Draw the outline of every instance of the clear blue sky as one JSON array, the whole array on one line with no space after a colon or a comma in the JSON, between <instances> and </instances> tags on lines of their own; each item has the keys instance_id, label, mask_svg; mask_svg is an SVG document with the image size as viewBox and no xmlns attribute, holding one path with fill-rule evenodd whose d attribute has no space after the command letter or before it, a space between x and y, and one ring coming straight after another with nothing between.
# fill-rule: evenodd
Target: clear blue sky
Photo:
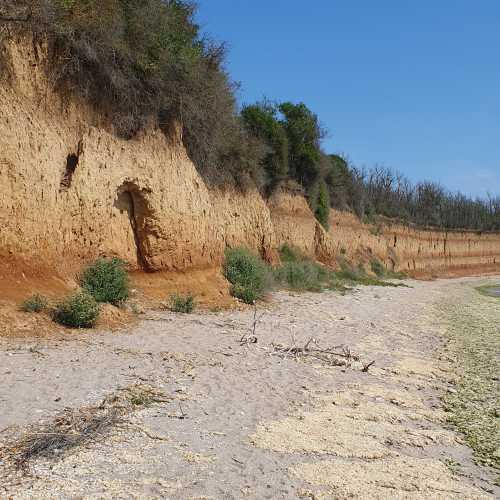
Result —
<instances>
[{"instance_id":1,"label":"clear blue sky","mask_svg":"<svg viewBox=\"0 0 500 500\"><path fill-rule=\"evenodd\" d=\"M217 39L227 41L230 49L228 68L234 80L241 82L240 101L246 104L265 97L274 100L303 101L316 113L331 135L324 144L326 152L345 152L356 165L382 164L400 170L413 180L426 178L439 181L451 189L474 195L500 194L500 0L199 0L198 20L204 31Z\"/></svg>"}]
</instances>

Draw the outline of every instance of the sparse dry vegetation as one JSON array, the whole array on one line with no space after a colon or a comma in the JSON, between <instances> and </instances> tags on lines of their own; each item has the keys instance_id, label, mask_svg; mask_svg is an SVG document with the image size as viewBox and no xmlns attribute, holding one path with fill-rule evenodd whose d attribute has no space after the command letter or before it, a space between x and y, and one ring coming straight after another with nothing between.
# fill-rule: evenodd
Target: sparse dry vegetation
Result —
<instances>
[{"instance_id":1,"label":"sparse dry vegetation","mask_svg":"<svg viewBox=\"0 0 500 500\"><path fill-rule=\"evenodd\" d=\"M107 435L112 428L124 423L127 415L139 409L148 407L156 403L170 401L162 391L150 386L136 384L117 391L103 399L98 405L72 409L68 409L47 423L33 425L27 428L20 437L15 437L0 449L0 459L9 465L11 470L16 469L28 472L31 464L38 459L58 460L64 458L68 452L92 442L101 439Z\"/></svg>"},{"instance_id":2,"label":"sparse dry vegetation","mask_svg":"<svg viewBox=\"0 0 500 500\"><path fill-rule=\"evenodd\" d=\"M34 294L23 302L21 305L21 310L25 312L38 313L42 312L48 308L49 302L47 298L39 294Z\"/></svg>"},{"instance_id":3,"label":"sparse dry vegetation","mask_svg":"<svg viewBox=\"0 0 500 500\"><path fill-rule=\"evenodd\" d=\"M352 352L349 346L343 345L322 347L317 339L311 338L303 345L298 345L294 341L291 345L275 344L271 344L271 355L286 358L295 359L296 361L303 360L311 360L314 362L324 364L330 366L337 366L352 367L355 365L364 373L368 372L370 367L376 364L374 360L363 363L358 355Z\"/></svg>"}]
</instances>

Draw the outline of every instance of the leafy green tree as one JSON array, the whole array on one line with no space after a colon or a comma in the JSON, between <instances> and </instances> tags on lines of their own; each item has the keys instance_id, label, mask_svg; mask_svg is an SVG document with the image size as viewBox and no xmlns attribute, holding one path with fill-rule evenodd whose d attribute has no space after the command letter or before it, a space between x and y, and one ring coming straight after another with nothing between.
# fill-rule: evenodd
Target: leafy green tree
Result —
<instances>
[{"instance_id":1,"label":"leafy green tree","mask_svg":"<svg viewBox=\"0 0 500 500\"><path fill-rule=\"evenodd\" d=\"M332 206L339 209L346 209L353 208L352 199L354 188L354 184L353 175L348 165L347 160L340 156L335 154L327 156L327 165L325 175L325 182L327 186Z\"/></svg>"},{"instance_id":2,"label":"leafy green tree","mask_svg":"<svg viewBox=\"0 0 500 500\"><path fill-rule=\"evenodd\" d=\"M317 116L303 103L295 104L286 102L279 105L279 110L283 116L283 124L287 133L290 147L290 156L289 161L290 175L307 190L318 180L321 174L320 163L321 155L320 142L324 135L319 123Z\"/></svg>"},{"instance_id":3,"label":"leafy green tree","mask_svg":"<svg viewBox=\"0 0 500 500\"><path fill-rule=\"evenodd\" d=\"M287 133L284 126L278 118L278 113L276 107L265 101L253 105L249 105L244 107L241 112L242 118L246 127L250 133L264 141L267 147L267 153L262 161L262 164L266 172L269 182L274 183L278 181L286 179L288 174L289 152L289 145Z\"/></svg>"}]
</instances>

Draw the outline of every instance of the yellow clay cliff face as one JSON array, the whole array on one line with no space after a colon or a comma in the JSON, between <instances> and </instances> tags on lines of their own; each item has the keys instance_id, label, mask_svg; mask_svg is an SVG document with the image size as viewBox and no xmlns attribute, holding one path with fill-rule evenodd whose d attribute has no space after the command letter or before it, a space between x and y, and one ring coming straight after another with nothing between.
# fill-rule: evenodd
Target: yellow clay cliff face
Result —
<instances>
[{"instance_id":1,"label":"yellow clay cliff face","mask_svg":"<svg viewBox=\"0 0 500 500\"><path fill-rule=\"evenodd\" d=\"M152 127L132 140L121 140L107 130L96 113L78 99L64 100L52 91L43 73L43 47L36 52L31 44L18 42L9 46L12 74L11 82L0 85L0 252L27 261L39 261L68 267L99 255L116 255L145 270L181 270L219 265L226 245L246 245L270 257L276 244L269 212L263 199L255 189L242 193L235 190L209 190L187 155L179 133L168 141L161 131Z\"/></svg>"},{"instance_id":2,"label":"yellow clay cliff face","mask_svg":"<svg viewBox=\"0 0 500 500\"><path fill-rule=\"evenodd\" d=\"M105 113L93 109L80 99L63 97L54 92L45 76L46 50L30 41L19 39L11 42L3 49L9 60L9 71L3 70L0 80L0 254L4 266L14 263L73 272L84 262L101 255L122 257L136 268L147 270L186 271L220 266L226 246L247 246L271 261L276 260L276 250L285 243L295 246L306 254L328 264L334 264L339 253L353 259L376 256L391 267L407 271L462 269L493 270L500 268L500 235L417 230L399 225L387 225L375 230L349 214L332 211L328 233L318 224L302 196L279 190L266 201L255 188L242 192L234 188L216 189L208 187L186 154L179 131L167 139L161 131L152 126L131 140L118 139L106 125Z\"/></svg>"}]
</instances>

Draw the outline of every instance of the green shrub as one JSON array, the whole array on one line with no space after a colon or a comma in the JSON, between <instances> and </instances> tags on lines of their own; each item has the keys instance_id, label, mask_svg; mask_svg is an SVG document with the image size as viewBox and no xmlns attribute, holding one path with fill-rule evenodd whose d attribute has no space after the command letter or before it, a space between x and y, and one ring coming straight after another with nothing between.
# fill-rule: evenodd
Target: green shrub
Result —
<instances>
[{"instance_id":1,"label":"green shrub","mask_svg":"<svg viewBox=\"0 0 500 500\"><path fill-rule=\"evenodd\" d=\"M298 291L321 291L328 280L330 273L323 267L309 260L304 260L299 262L295 261L290 261L286 262L281 266L275 270L275 277L277 282L290 289Z\"/></svg>"},{"instance_id":2,"label":"green shrub","mask_svg":"<svg viewBox=\"0 0 500 500\"><path fill-rule=\"evenodd\" d=\"M195 308L195 302L194 297L190 294L184 296L179 294L175 294L170 297L170 307L171 311L175 312L188 314L192 312Z\"/></svg>"},{"instance_id":3,"label":"green shrub","mask_svg":"<svg viewBox=\"0 0 500 500\"><path fill-rule=\"evenodd\" d=\"M331 271L308 258L301 255L299 251L286 244L280 248L280 257L283 264L274 270L275 280L283 286L290 289L298 291L320 291L327 286L330 287L330 282L333 276Z\"/></svg>"},{"instance_id":4,"label":"green shrub","mask_svg":"<svg viewBox=\"0 0 500 500\"><path fill-rule=\"evenodd\" d=\"M262 163L268 178L268 183L273 184L288 177L289 152L289 145L288 138L283 123L280 122L276 106L264 100L265 101L243 107L241 114L244 125L250 133L264 141L267 147L267 151Z\"/></svg>"},{"instance_id":5,"label":"green shrub","mask_svg":"<svg viewBox=\"0 0 500 500\"><path fill-rule=\"evenodd\" d=\"M343 256L338 256L337 260L342 270L335 272L336 278L340 280L350 281L351 282L357 282L360 278L359 269L355 269Z\"/></svg>"},{"instance_id":6,"label":"green shrub","mask_svg":"<svg viewBox=\"0 0 500 500\"><path fill-rule=\"evenodd\" d=\"M22 303L21 307L22 311L26 312L37 313L44 311L48 306L48 300L44 297L38 294L34 294Z\"/></svg>"},{"instance_id":7,"label":"green shrub","mask_svg":"<svg viewBox=\"0 0 500 500\"><path fill-rule=\"evenodd\" d=\"M395 284L391 282L380 279L381 276L377 275L377 277L368 276L364 267L361 263L355 267L351 264L343 257L339 257L338 260L342 270L334 272L334 279L341 282L351 285L380 286L390 287L407 286L403 284ZM381 263L377 261L379 265L375 265L375 269L379 272L383 269L383 277L390 278L397 276L402 276L398 273L389 273ZM374 258L371 263L373 271Z\"/></svg>"},{"instance_id":8,"label":"green shrub","mask_svg":"<svg viewBox=\"0 0 500 500\"><path fill-rule=\"evenodd\" d=\"M106 302L116 305L125 301L129 296L129 281L128 274L125 268L125 264L122 260L114 258L110 259L100 258L86 268L83 272L80 278L80 283L83 289L87 291L98 302Z\"/></svg>"},{"instance_id":9,"label":"green shrub","mask_svg":"<svg viewBox=\"0 0 500 500\"><path fill-rule=\"evenodd\" d=\"M87 292L78 292L66 298L56 306L53 312L53 317L55 321L65 326L75 328L90 328L94 326L99 316L99 306L95 299Z\"/></svg>"},{"instance_id":10,"label":"green shrub","mask_svg":"<svg viewBox=\"0 0 500 500\"><path fill-rule=\"evenodd\" d=\"M225 260L223 269L226 279L232 284L231 293L234 297L241 299L245 303L252 304L257 300L263 297L266 292L272 287L272 274L266 263L259 257L254 255L245 248L227 249L225 256Z\"/></svg>"},{"instance_id":11,"label":"green shrub","mask_svg":"<svg viewBox=\"0 0 500 500\"><path fill-rule=\"evenodd\" d=\"M298 251L292 247L287 244L284 244L279 250L279 252L280 258L282 262L296 262L301 261L302 257Z\"/></svg>"},{"instance_id":12,"label":"green shrub","mask_svg":"<svg viewBox=\"0 0 500 500\"><path fill-rule=\"evenodd\" d=\"M372 259L370 263L371 269L374 274L379 277L382 277L386 275L386 271L387 271L385 267L380 261L376 259Z\"/></svg>"}]
</instances>

